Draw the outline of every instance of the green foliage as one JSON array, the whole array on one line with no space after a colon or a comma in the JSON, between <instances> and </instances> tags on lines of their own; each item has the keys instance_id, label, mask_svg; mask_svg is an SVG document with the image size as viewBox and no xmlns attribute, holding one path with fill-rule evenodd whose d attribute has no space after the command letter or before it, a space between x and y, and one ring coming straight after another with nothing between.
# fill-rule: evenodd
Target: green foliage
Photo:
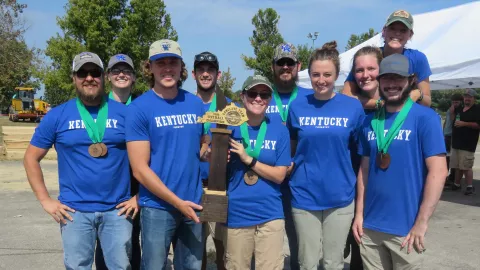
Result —
<instances>
[{"instance_id":1,"label":"green foliage","mask_svg":"<svg viewBox=\"0 0 480 270\"><path fill-rule=\"evenodd\" d=\"M220 78L217 83L220 88L223 92L225 96L229 98L233 101L237 102L239 100L236 100L237 97L232 90L234 83L235 85L236 78L233 78L231 74L230 68L228 68L227 71L222 72L222 74Z\"/></svg>"},{"instance_id":2,"label":"green foliage","mask_svg":"<svg viewBox=\"0 0 480 270\"><path fill-rule=\"evenodd\" d=\"M41 63L39 56L40 52L38 49L28 47L24 40L25 27L24 22L20 19L19 15L27 5L21 4L14 0L0 0L0 109L5 110L11 103L11 99L13 95L15 87L19 86L39 88L39 83L34 76L37 75L35 72Z\"/></svg>"},{"instance_id":3,"label":"green foliage","mask_svg":"<svg viewBox=\"0 0 480 270\"><path fill-rule=\"evenodd\" d=\"M368 31L359 35L352 34L350 38L347 43L347 45L344 50L348 50L364 42L378 34L373 28L370 28Z\"/></svg>"},{"instance_id":4,"label":"green foliage","mask_svg":"<svg viewBox=\"0 0 480 270\"><path fill-rule=\"evenodd\" d=\"M463 95L465 93L465 89L457 89L453 90L445 90L431 91L432 106L430 107L437 109L438 111L445 112L450 108L451 104L451 99L452 95L458 93ZM477 91L477 96L480 97L480 88L476 88L475 91Z\"/></svg>"},{"instance_id":5,"label":"green foliage","mask_svg":"<svg viewBox=\"0 0 480 270\"><path fill-rule=\"evenodd\" d=\"M309 60L313 52L314 52L314 48L313 48L307 44L303 44L305 45L298 45L297 50L298 60L301 62L302 66L301 68L302 70L307 68L308 66Z\"/></svg>"},{"instance_id":6,"label":"green foliage","mask_svg":"<svg viewBox=\"0 0 480 270\"><path fill-rule=\"evenodd\" d=\"M71 77L71 71L72 61L75 55L83 51L90 51L98 54L103 61L106 69L110 56L120 53L128 54L133 59L136 70L137 77L135 92L142 92L148 89L148 83L143 76L142 62L148 58L149 45L156 40L167 38L177 40L178 36L171 23L171 17L166 13L164 1L154 0L70 0L66 6L66 14L61 18L57 18L57 22L63 33L51 38L47 43L46 55L52 59L52 66L44 70L44 80L47 100L54 105L60 104L75 96L75 91Z\"/></svg>"},{"instance_id":7,"label":"green foliage","mask_svg":"<svg viewBox=\"0 0 480 270\"><path fill-rule=\"evenodd\" d=\"M255 71L255 74L263 75L272 81L273 76L271 67L274 53L274 48L280 43L284 42L284 40L278 29L278 24L280 17L275 10L271 8L264 9L260 9L252 19L252 23L255 28L252 37L249 38L251 44L253 48L255 57L250 57L243 55L241 56L244 61L247 68Z\"/></svg>"}]
</instances>

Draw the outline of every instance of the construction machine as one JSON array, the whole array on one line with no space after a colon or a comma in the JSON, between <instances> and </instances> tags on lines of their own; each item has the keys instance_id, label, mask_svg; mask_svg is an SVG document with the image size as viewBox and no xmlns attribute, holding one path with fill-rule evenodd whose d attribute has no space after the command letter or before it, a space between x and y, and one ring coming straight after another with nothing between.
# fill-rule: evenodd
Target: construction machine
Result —
<instances>
[{"instance_id":1,"label":"construction machine","mask_svg":"<svg viewBox=\"0 0 480 270\"><path fill-rule=\"evenodd\" d=\"M37 122L40 121L50 108L50 105L44 101L40 99L35 99L34 96L35 92L34 88L24 87L16 87L14 96L12 98L12 102L9 109L9 120L15 122L19 121L21 118L24 121L28 120Z\"/></svg>"}]
</instances>

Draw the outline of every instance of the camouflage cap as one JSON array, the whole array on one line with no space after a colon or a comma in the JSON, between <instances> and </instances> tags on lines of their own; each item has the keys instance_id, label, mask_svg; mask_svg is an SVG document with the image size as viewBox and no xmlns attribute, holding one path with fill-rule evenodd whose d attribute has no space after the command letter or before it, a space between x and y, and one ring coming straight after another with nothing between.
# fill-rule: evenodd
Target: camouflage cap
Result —
<instances>
[{"instance_id":1,"label":"camouflage cap","mask_svg":"<svg viewBox=\"0 0 480 270\"><path fill-rule=\"evenodd\" d=\"M100 58L97 54L90 52L83 52L81 53L76 55L73 60L72 66L72 70L73 72L77 72L83 65L87 63L91 63L95 64L101 68L102 70L104 69L102 60Z\"/></svg>"},{"instance_id":2,"label":"camouflage cap","mask_svg":"<svg viewBox=\"0 0 480 270\"><path fill-rule=\"evenodd\" d=\"M386 24L385 22L385 26L388 26L395 22L401 22L411 30L413 29L413 23L414 25L413 17L410 13L404 10L398 10L394 12L388 17Z\"/></svg>"},{"instance_id":3,"label":"camouflage cap","mask_svg":"<svg viewBox=\"0 0 480 270\"><path fill-rule=\"evenodd\" d=\"M243 91L247 91L258 85L266 85L273 93L273 89L271 84L267 78L263 76L259 75L255 75L253 76L249 76L245 81L243 84L242 89Z\"/></svg>"},{"instance_id":4,"label":"camouflage cap","mask_svg":"<svg viewBox=\"0 0 480 270\"><path fill-rule=\"evenodd\" d=\"M275 62L283 58L289 58L297 62L297 50L293 44L289 43L281 43L283 44L279 44L275 49L274 53L274 57L273 61Z\"/></svg>"}]
</instances>

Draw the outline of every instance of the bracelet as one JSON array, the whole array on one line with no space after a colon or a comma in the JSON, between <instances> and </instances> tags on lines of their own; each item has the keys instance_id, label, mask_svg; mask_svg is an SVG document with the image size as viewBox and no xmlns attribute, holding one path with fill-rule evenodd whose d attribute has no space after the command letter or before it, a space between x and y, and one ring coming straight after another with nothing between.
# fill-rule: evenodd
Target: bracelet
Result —
<instances>
[{"instance_id":1,"label":"bracelet","mask_svg":"<svg viewBox=\"0 0 480 270\"><path fill-rule=\"evenodd\" d=\"M420 96L417 101L418 102L422 101L424 97L423 92L419 89L418 89L420 93Z\"/></svg>"},{"instance_id":2,"label":"bracelet","mask_svg":"<svg viewBox=\"0 0 480 270\"><path fill-rule=\"evenodd\" d=\"M257 161L257 159L252 157L252 162L251 160L250 164L247 165L248 168L252 168L256 165Z\"/></svg>"},{"instance_id":3,"label":"bracelet","mask_svg":"<svg viewBox=\"0 0 480 270\"><path fill-rule=\"evenodd\" d=\"M379 100L376 100L375 107L376 110L379 110L381 106L381 99L377 99Z\"/></svg>"}]
</instances>

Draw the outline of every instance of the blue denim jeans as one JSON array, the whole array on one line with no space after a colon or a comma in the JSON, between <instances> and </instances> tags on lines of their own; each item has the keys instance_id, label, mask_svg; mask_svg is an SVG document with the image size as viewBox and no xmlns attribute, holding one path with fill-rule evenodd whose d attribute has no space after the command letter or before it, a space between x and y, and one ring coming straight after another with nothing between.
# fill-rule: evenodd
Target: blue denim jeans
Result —
<instances>
[{"instance_id":1,"label":"blue denim jeans","mask_svg":"<svg viewBox=\"0 0 480 270\"><path fill-rule=\"evenodd\" d=\"M67 224L61 224L61 233L64 252L64 262L66 269L73 269L77 270L88 269L92 269L94 257L97 235L101 243L105 256L106 265L110 269L130 269L129 259L131 252L131 245L132 223L130 218L126 219L125 216L118 216L118 210L114 209L106 212L82 212L78 211L69 214L73 217L73 222L67 221Z\"/></svg>"},{"instance_id":2,"label":"blue denim jeans","mask_svg":"<svg viewBox=\"0 0 480 270\"><path fill-rule=\"evenodd\" d=\"M141 233L142 259L141 270L165 269L167 262L167 258L171 242L175 240L174 261L173 260L174 269L179 270L201 270L204 246L203 227L201 223L197 224L193 221L186 218L177 210L173 210L169 211L155 208L144 207L141 211Z\"/></svg>"}]
</instances>

